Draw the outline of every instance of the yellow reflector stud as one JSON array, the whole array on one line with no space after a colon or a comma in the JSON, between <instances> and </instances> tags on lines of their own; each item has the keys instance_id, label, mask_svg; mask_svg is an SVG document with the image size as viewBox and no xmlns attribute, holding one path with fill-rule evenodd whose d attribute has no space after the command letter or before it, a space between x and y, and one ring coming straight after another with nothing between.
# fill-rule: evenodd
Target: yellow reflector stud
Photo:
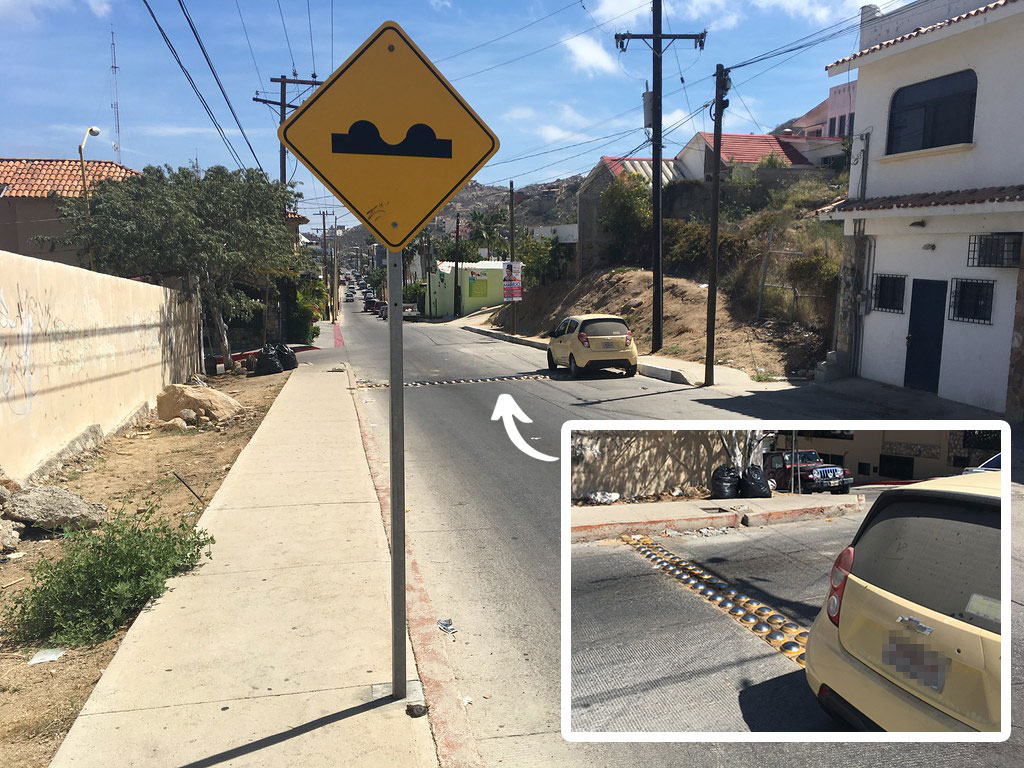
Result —
<instances>
[{"instance_id":1,"label":"yellow reflector stud","mask_svg":"<svg viewBox=\"0 0 1024 768\"><path fill-rule=\"evenodd\" d=\"M772 630L771 626L764 622L756 621L751 628L754 633L760 636L764 636L771 632Z\"/></svg>"}]
</instances>

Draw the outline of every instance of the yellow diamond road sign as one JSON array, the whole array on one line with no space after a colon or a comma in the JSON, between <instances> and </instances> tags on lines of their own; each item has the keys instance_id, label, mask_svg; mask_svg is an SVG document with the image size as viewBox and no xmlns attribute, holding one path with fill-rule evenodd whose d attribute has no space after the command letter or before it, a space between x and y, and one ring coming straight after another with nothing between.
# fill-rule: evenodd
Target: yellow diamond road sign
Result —
<instances>
[{"instance_id":1,"label":"yellow diamond road sign","mask_svg":"<svg viewBox=\"0 0 1024 768\"><path fill-rule=\"evenodd\" d=\"M497 137L395 22L385 22L305 101L279 129L279 139L390 250L399 250L409 243L437 213L499 149Z\"/></svg>"}]
</instances>

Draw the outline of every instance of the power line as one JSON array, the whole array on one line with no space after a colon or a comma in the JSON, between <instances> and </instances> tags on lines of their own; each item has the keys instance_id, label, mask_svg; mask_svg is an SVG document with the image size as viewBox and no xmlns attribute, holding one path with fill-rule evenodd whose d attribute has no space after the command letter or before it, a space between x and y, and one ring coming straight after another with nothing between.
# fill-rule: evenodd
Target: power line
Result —
<instances>
[{"instance_id":1,"label":"power line","mask_svg":"<svg viewBox=\"0 0 1024 768\"><path fill-rule=\"evenodd\" d=\"M508 32L454 54L439 59L433 60L435 64L450 60L491 44L499 41L535 25L562 12L567 9L576 5L584 5L580 0L574 0L574 1L546 15Z\"/></svg>"},{"instance_id":2,"label":"power line","mask_svg":"<svg viewBox=\"0 0 1024 768\"><path fill-rule=\"evenodd\" d=\"M753 123L762 133L766 133L764 128L756 119L753 115L742 96L734 84L731 89L739 98L745 110Z\"/></svg>"},{"instance_id":3,"label":"power line","mask_svg":"<svg viewBox=\"0 0 1024 768\"><path fill-rule=\"evenodd\" d=\"M297 78L297 71L290 41L283 11L280 0L277 0L277 4L281 21L292 66L292 76Z\"/></svg>"},{"instance_id":4,"label":"power line","mask_svg":"<svg viewBox=\"0 0 1024 768\"><path fill-rule=\"evenodd\" d=\"M488 163L488 167L505 164L553 153L602 140L614 137L621 137L636 132L637 128L634 128L615 133L597 137L583 141L532 154L524 154L498 162Z\"/></svg>"},{"instance_id":5,"label":"power line","mask_svg":"<svg viewBox=\"0 0 1024 768\"><path fill-rule=\"evenodd\" d=\"M169 38L157 19L148 1L143 1L161 36L207 114L228 150L229 154L240 169L244 166L239 155L235 150L206 100L203 96L191 75L181 60Z\"/></svg>"},{"instance_id":6,"label":"power line","mask_svg":"<svg viewBox=\"0 0 1024 768\"><path fill-rule=\"evenodd\" d=\"M311 79L317 79L313 38L312 24L309 0L306 0L307 10L307 16L309 27L309 32L312 68Z\"/></svg>"},{"instance_id":7,"label":"power line","mask_svg":"<svg viewBox=\"0 0 1024 768\"><path fill-rule=\"evenodd\" d=\"M627 11L600 24L595 25L545 46L514 58L468 74L452 79L452 82L463 80L524 59L550 49L577 37L592 31L610 22L632 14L638 10L647 6L645 2Z\"/></svg>"},{"instance_id":8,"label":"power line","mask_svg":"<svg viewBox=\"0 0 1024 768\"><path fill-rule=\"evenodd\" d=\"M263 79L259 69L251 42L247 30L241 10L239 0L235 0L235 4L247 44L258 79L259 84L263 84Z\"/></svg>"},{"instance_id":9,"label":"power line","mask_svg":"<svg viewBox=\"0 0 1024 768\"><path fill-rule=\"evenodd\" d=\"M245 131L218 74L183 0L178 0L179 5L191 30L210 69L235 122L252 155L261 171L265 172Z\"/></svg>"}]
</instances>

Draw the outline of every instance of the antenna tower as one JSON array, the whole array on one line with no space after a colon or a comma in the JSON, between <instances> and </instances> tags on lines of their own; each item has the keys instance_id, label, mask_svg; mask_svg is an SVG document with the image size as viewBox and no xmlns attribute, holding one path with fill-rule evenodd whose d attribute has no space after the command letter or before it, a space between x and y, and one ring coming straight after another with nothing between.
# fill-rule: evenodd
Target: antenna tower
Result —
<instances>
[{"instance_id":1,"label":"antenna tower","mask_svg":"<svg viewBox=\"0 0 1024 768\"><path fill-rule=\"evenodd\" d=\"M117 80L117 73L119 68L116 62L116 48L113 28L111 28L111 64L112 100L111 105L113 112L115 137L113 147L115 151L116 161L120 164L122 160L121 155L121 136Z\"/></svg>"}]
</instances>

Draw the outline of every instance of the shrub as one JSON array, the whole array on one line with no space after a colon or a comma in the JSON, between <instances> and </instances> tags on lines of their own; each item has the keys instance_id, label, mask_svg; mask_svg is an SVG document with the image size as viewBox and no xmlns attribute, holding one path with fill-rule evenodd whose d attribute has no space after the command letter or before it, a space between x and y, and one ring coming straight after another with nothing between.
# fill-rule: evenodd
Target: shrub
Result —
<instances>
[{"instance_id":1,"label":"shrub","mask_svg":"<svg viewBox=\"0 0 1024 768\"><path fill-rule=\"evenodd\" d=\"M4 612L4 632L17 642L28 644L42 642L72 646L92 644L107 639L133 619L149 601L164 593L168 577L183 573L195 567L214 541L206 532L181 521L176 527L167 521L152 522L152 510L137 519L122 513L94 530L73 532L65 535L63 555L55 560L41 559L31 570L33 584L15 596Z\"/></svg>"}]
</instances>

